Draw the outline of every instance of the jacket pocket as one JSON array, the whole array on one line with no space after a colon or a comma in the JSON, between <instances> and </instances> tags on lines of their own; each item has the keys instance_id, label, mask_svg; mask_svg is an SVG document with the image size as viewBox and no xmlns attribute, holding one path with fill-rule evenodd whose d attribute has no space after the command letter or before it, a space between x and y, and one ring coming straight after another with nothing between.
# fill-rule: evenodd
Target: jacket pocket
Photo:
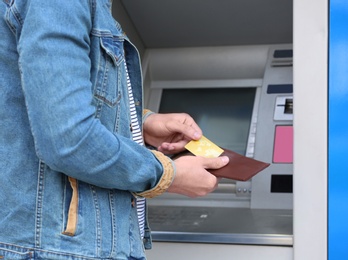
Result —
<instances>
[{"instance_id":1,"label":"jacket pocket","mask_svg":"<svg viewBox=\"0 0 348 260\"><path fill-rule=\"evenodd\" d=\"M124 52L123 45L124 41L122 37L113 36L107 35L109 36L96 36L99 40L99 44L100 56L97 67L97 77L96 84L94 87L94 97L110 107L114 107L120 102L121 96L119 86L121 83L123 70Z\"/></svg>"},{"instance_id":2,"label":"jacket pocket","mask_svg":"<svg viewBox=\"0 0 348 260\"><path fill-rule=\"evenodd\" d=\"M76 179L69 177L68 178L72 191L71 199L69 208L68 213L66 226L64 231L63 232L64 235L73 236L75 235L77 227L78 219L78 206L79 202L78 195L78 183Z\"/></svg>"}]
</instances>

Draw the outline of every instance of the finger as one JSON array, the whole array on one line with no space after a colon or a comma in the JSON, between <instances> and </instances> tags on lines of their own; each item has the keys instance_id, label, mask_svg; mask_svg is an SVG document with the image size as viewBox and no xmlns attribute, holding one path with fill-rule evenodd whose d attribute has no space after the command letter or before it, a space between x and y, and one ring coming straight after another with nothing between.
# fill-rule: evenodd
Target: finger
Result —
<instances>
[{"instance_id":1,"label":"finger","mask_svg":"<svg viewBox=\"0 0 348 260\"><path fill-rule=\"evenodd\" d=\"M175 150L173 146L169 143L162 143L161 145L157 147L157 150L165 154L170 154L175 153Z\"/></svg>"},{"instance_id":2,"label":"finger","mask_svg":"<svg viewBox=\"0 0 348 260\"><path fill-rule=\"evenodd\" d=\"M165 142L163 143L158 147L157 148L158 150L164 153L169 154L177 153L183 151L185 146L187 143L187 141L183 140L175 143L169 143Z\"/></svg>"},{"instance_id":3,"label":"finger","mask_svg":"<svg viewBox=\"0 0 348 260\"><path fill-rule=\"evenodd\" d=\"M196 123L192 120L191 122L184 122L184 123L177 121L172 121L168 122L167 128L172 132L174 133L175 132L180 133L184 135L191 140L198 140L200 139L202 135L202 131Z\"/></svg>"},{"instance_id":4,"label":"finger","mask_svg":"<svg viewBox=\"0 0 348 260\"><path fill-rule=\"evenodd\" d=\"M206 170L207 169L218 169L223 167L228 164L229 160L230 159L226 156L220 156L222 157L214 158L204 158L204 160L203 164Z\"/></svg>"}]
</instances>

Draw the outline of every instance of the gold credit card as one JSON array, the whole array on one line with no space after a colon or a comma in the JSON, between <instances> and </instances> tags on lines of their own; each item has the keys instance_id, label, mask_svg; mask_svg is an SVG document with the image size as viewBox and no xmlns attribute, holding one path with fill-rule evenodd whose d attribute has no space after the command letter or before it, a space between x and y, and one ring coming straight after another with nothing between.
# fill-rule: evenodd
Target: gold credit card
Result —
<instances>
[{"instance_id":1,"label":"gold credit card","mask_svg":"<svg viewBox=\"0 0 348 260\"><path fill-rule=\"evenodd\" d=\"M193 154L197 156L200 156L208 158L214 158L219 156L225 151L204 136L202 136L201 139L197 140L193 140L186 144L185 148L191 152Z\"/></svg>"}]
</instances>

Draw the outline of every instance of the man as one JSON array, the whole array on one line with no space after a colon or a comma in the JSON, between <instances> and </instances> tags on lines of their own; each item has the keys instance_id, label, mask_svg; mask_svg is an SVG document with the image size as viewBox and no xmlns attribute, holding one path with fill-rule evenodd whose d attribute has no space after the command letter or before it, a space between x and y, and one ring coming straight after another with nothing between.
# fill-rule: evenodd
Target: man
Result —
<instances>
[{"instance_id":1,"label":"man","mask_svg":"<svg viewBox=\"0 0 348 260\"><path fill-rule=\"evenodd\" d=\"M174 161L163 154L174 154L184 149L184 145L191 139L200 139L202 132L191 117L185 114L156 114L143 109L141 69L137 51L122 31L120 26L112 17L110 0L71 1L35 0L3 0L0 4L0 92L0 202L2 206L0 213L0 259L145 259L143 247L150 247L149 230L146 222L145 199L157 196L166 191L194 197L206 195L217 187L218 179L205 170L223 167L229 160L225 157L210 159L195 157L182 157ZM146 144L158 149L151 151L146 148Z\"/></svg>"}]
</instances>

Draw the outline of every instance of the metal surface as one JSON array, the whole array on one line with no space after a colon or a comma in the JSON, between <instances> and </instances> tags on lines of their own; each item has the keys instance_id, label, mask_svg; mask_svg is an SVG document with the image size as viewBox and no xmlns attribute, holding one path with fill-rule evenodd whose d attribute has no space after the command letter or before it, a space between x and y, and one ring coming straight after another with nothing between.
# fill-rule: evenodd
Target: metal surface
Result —
<instances>
[{"instance_id":1,"label":"metal surface","mask_svg":"<svg viewBox=\"0 0 348 260\"><path fill-rule=\"evenodd\" d=\"M146 48L190 47L207 46L272 44L287 43L292 42L292 0L221 0L217 1L213 0L163 0L159 1L155 0L140 1L132 0L121 0L124 7L141 38Z\"/></svg>"},{"instance_id":2,"label":"metal surface","mask_svg":"<svg viewBox=\"0 0 348 260\"><path fill-rule=\"evenodd\" d=\"M149 206L149 219L152 231L153 240L163 242L186 242L209 243L229 244L270 245L293 246L292 225L292 210L277 210L257 209L239 208L205 207Z\"/></svg>"}]
</instances>

